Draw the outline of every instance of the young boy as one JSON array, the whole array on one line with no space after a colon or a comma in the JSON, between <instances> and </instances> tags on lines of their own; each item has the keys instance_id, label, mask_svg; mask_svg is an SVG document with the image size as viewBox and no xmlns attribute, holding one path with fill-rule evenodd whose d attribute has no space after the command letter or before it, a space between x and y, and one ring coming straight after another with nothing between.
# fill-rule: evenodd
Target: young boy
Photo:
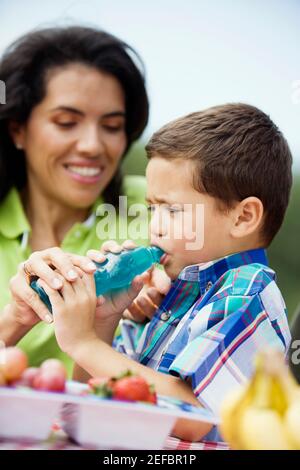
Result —
<instances>
[{"instance_id":1,"label":"young boy","mask_svg":"<svg viewBox=\"0 0 300 470\"><path fill-rule=\"evenodd\" d=\"M229 104L197 112L171 122L154 134L146 148L150 160L147 169L147 198L151 212L150 233L151 244L161 247L167 254L161 259L166 272L172 280L172 286L150 322L140 325L128 320L121 321L121 333L112 346L113 336L124 308L129 305L140 289L140 279L134 280L131 290L105 302L100 298L95 314L95 294L92 276L85 275L70 286L66 283L61 296L44 284L53 306L56 335L60 347L92 376L112 376L129 369L143 376L156 387L157 393L173 396L199 406L207 407L217 413L225 394L248 379L252 374L254 357L260 349L272 346L287 352L290 340L285 305L275 281L275 273L268 266L265 251L281 226L288 203L292 179L291 172L292 157L286 140L268 116L254 107L243 104ZM210 431L210 425L187 425L179 422L173 433L183 439L198 440Z\"/></svg>"}]
</instances>

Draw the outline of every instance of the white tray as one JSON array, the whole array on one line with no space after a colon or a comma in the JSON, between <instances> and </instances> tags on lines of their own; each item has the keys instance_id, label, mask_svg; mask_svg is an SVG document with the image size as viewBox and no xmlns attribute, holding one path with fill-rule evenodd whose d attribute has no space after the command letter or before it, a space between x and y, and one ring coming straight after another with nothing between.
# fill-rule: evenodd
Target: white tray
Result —
<instances>
[{"instance_id":1,"label":"white tray","mask_svg":"<svg viewBox=\"0 0 300 470\"><path fill-rule=\"evenodd\" d=\"M83 392L88 389L86 385L71 381L67 383L66 393L45 392L22 388L17 389L6 387L0 387L0 436L8 438L26 438L42 440L47 438L54 420L60 416L64 431L74 440L80 444L91 448L122 449L160 449L171 431L178 417L195 421L219 424L219 419L209 411L201 408L197 408L185 403L165 397L158 397L158 405L113 400L100 398L94 395L82 396Z\"/></svg>"}]
</instances>

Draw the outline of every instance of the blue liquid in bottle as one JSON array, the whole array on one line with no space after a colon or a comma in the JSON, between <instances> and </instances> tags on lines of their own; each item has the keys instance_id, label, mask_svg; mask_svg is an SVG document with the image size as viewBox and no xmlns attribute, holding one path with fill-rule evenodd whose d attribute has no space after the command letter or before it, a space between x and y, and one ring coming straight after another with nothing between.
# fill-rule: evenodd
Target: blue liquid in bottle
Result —
<instances>
[{"instance_id":1,"label":"blue liquid in bottle","mask_svg":"<svg viewBox=\"0 0 300 470\"><path fill-rule=\"evenodd\" d=\"M106 255L106 260L102 263L96 263L97 269L94 275L97 297L102 294L115 290L121 290L127 288L131 283L134 277L144 272L151 267L151 264L158 263L164 252L159 248L155 246L148 247L139 247L132 250L125 250L118 254L110 253ZM38 280L31 281L31 286L48 308L51 313L52 311L51 303L48 296L42 287L38 285Z\"/></svg>"}]
</instances>

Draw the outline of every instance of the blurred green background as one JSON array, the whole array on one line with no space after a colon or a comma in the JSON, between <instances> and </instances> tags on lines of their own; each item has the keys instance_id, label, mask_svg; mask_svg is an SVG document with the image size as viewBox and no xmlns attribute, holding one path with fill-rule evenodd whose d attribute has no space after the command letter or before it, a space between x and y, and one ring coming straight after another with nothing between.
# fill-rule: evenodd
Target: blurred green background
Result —
<instances>
[{"instance_id":1,"label":"blurred green background","mask_svg":"<svg viewBox=\"0 0 300 470\"><path fill-rule=\"evenodd\" d=\"M294 173L294 180L290 202L282 228L277 235L268 251L270 266L276 271L278 284L283 294L287 307L290 322L300 301L300 249L298 249L298 241L300 234L300 173ZM147 160L144 148L144 143L140 141L134 144L123 163L123 170L125 174L131 174L144 175Z\"/></svg>"}]
</instances>

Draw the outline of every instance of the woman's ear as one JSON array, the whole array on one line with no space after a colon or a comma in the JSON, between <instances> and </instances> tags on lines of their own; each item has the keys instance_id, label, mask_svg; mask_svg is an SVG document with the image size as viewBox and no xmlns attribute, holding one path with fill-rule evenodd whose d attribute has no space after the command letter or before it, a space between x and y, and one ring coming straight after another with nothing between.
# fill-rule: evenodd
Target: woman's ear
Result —
<instances>
[{"instance_id":1,"label":"woman's ear","mask_svg":"<svg viewBox=\"0 0 300 470\"><path fill-rule=\"evenodd\" d=\"M10 121L8 127L9 133L17 149L22 150L24 147L24 136L25 138L24 126L16 121Z\"/></svg>"},{"instance_id":2,"label":"woman's ear","mask_svg":"<svg viewBox=\"0 0 300 470\"><path fill-rule=\"evenodd\" d=\"M264 208L262 202L259 198L255 197L248 197L243 200L237 204L233 211L233 223L231 229L231 235L235 238L241 238L246 237L252 234L259 229L262 222L263 217L264 213Z\"/></svg>"}]
</instances>

